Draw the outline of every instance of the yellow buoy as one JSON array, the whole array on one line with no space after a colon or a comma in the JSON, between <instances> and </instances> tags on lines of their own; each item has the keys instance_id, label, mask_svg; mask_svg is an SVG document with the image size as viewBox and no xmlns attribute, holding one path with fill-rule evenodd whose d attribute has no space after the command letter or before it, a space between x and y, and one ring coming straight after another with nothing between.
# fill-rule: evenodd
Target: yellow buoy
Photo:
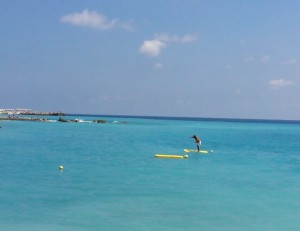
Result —
<instances>
[{"instance_id":1,"label":"yellow buoy","mask_svg":"<svg viewBox=\"0 0 300 231\"><path fill-rule=\"evenodd\" d=\"M60 172L61 171L65 168L61 165L59 167Z\"/></svg>"}]
</instances>

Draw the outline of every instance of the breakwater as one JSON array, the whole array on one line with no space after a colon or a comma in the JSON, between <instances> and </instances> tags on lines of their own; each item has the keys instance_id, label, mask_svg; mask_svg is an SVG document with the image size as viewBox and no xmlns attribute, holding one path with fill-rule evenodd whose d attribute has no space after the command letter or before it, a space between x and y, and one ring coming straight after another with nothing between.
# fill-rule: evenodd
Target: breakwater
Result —
<instances>
[{"instance_id":1,"label":"breakwater","mask_svg":"<svg viewBox=\"0 0 300 231\"><path fill-rule=\"evenodd\" d=\"M0 119L0 121L23 121L42 122L64 122L83 123L99 123L104 124L104 123L123 124L127 124L127 122L125 121L109 121L102 119L89 120L75 119L67 119L63 117L59 117L58 119L52 119L54 118L48 119L49 118L30 117L25 117L13 115L10 115L6 117L1 116Z\"/></svg>"}]
</instances>

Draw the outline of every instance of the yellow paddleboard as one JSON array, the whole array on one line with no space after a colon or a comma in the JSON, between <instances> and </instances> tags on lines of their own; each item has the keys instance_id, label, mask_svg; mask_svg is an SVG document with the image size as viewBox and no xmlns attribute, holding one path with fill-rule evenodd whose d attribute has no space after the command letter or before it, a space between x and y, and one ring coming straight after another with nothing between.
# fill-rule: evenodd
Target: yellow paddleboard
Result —
<instances>
[{"instance_id":1,"label":"yellow paddleboard","mask_svg":"<svg viewBox=\"0 0 300 231\"><path fill-rule=\"evenodd\" d=\"M188 155L178 155L164 154L157 154L153 157L160 158L175 158L179 159L188 158Z\"/></svg>"},{"instance_id":2,"label":"yellow paddleboard","mask_svg":"<svg viewBox=\"0 0 300 231\"><path fill-rule=\"evenodd\" d=\"M208 154L208 151L206 150L200 150L198 153L198 150L188 149L184 149L184 152L193 152L197 153Z\"/></svg>"}]
</instances>

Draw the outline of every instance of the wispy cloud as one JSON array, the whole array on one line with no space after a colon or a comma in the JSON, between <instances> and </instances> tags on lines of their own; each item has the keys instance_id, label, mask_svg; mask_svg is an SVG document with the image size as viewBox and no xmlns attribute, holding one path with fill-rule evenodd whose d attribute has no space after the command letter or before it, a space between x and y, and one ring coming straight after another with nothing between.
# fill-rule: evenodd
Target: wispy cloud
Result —
<instances>
[{"instance_id":1,"label":"wispy cloud","mask_svg":"<svg viewBox=\"0 0 300 231\"><path fill-rule=\"evenodd\" d=\"M284 87L290 86L294 84L293 82L288 80L282 79L279 79L275 80L271 80L270 79L269 84L272 88L277 89Z\"/></svg>"},{"instance_id":2,"label":"wispy cloud","mask_svg":"<svg viewBox=\"0 0 300 231\"><path fill-rule=\"evenodd\" d=\"M77 26L90 27L90 28L106 30L118 27L125 29L132 29L132 27L130 23L126 22L122 22L117 19L118 18L110 19L106 17L106 16L95 11L90 11L86 9L81 12L77 12L65 15L61 17L61 21L64 23L71 24Z\"/></svg>"},{"instance_id":3,"label":"wispy cloud","mask_svg":"<svg viewBox=\"0 0 300 231\"><path fill-rule=\"evenodd\" d=\"M198 38L194 35L186 35L179 37L181 36L174 35L170 35L163 33L159 33L161 34L155 34L155 39L160 40L158 41L169 42L177 42L186 43L193 42Z\"/></svg>"},{"instance_id":4,"label":"wispy cloud","mask_svg":"<svg viewBox=\"0 0 300 231\"><path fill-rule=\"evenodd\" d=\"M160 55L162 49L167 47L168 44L172 42L188 43L193 42L198 38L194 35L186 35L182 36L172 35L162 33L160 34L155 34L154 39L150 40L145 40L139 49L140 53L151 56L156 56Z\"/></svg>"}]
</instances>

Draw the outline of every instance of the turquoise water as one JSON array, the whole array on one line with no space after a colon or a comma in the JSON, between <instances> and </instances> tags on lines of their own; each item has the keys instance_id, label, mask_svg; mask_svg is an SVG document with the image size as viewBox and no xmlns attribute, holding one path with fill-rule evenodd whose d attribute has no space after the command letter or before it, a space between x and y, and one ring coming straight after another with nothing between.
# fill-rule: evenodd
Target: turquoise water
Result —
<instances>
[{"instance_id":1,"label":"turquoise water","mask_svg":"<svg viewBox=\"0 0 300 231\"><path fill-rule=\"evenodd\" d=\"M0 121L0 180L1 184L0 197L0 230L50 231L63 230L152 231L161 230L168 231L185 230L189 231L208 230L238 230L249 231L300 230L300 124L213 121L165 120L159 119L96 117L109 120L107 124L90 123L52 123ZM206 155L190 154L188 159L155 159L153 154L184 154L183 148L195 148L194 140L188 137L196 133L202 140L202 148L214 152ZM65 118L91 120L95 117L70 116ZM109 123L116 120L129 122L127 124ZM64 171L59 171L59 165L64 165Z\"/></svg>"}]
</instances>

